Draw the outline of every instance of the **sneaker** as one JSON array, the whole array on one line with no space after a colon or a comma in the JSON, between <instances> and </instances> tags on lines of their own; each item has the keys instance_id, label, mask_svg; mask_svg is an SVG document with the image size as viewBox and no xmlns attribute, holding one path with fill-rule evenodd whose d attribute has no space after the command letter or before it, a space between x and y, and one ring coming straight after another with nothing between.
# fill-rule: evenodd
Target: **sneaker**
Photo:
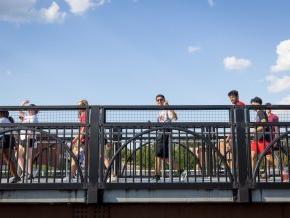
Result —
<instances>
[{"instance_id":1,"label":"sneaker","mask_svg":"<svg viewBox=\"0 0 290 218\"><path fill-rule=\"evenodd\" d=\"M33 174L33 178L37 178L39 174L39 170L37 168L35 171L34 169L32 176Z\"/></svg>"},{"instance_id":2,"label":"sneaker","mask_svg":"<svg viewBox=\"0 0 290 218\"><path fill-rule=\"evenodd\" d=\"M220 170L219 168L218 175L219 176L225 176L226 174L226 170L222 168Z\"/></svg>"},{"instance_id":3,"label":"sneaker","mask_svg":"<svg viewBox=\"0 0 290 218\"><path fill-rule=\"evenodd\" d=\"M184 169L180 169L177 171L177 175L175 176L180 177L181 177L181 176L184 171Z\"/></svg>"},{"instance_id":4,"label":"sneaker","mask_svg":"<svg viewBox=\"0 0 290 218\"><path fill-rule=\"evenodd\" d=\"M20 179L29 180L33 180L34 178L32 174L23 174L23 172L20 176Z\"/></svg>"},{"instance_id":5,"label":"sneaker","mask_svg":"<svg viewBox=\"0 0 290 218\"><path fill-rule=\"evenodd\" d=\"M161 180L160 175L154 175L153 178L153 180L156 180L156 182L160 180L160 178Z\"/></svg>"},{"instance_id":6,"label":"sneaker","mask_svg":"<svg viewBox=\"0 0 290 218\"><path fill-rule=\"evenodd\" d=\"M10 183L16 183L20 181L22 179L18 176L14 176L16 177L12 177L9 182Z\"/></svg>"},{"instance_id":7,"label":"sneaker","mask_svg":"<svg viewBox=\"0 0 290 218\"><path fill-rule=\"evenodd\" d=\"M187 180L187 175L188 177L187 171L183 171L180 175L181 181L183 182Z\"/></svg>"},{"instance_id":8,"label":"sneaker","mask_svg":"<svg viewBox=\"0 0 290 218\"><path fill-rule=\"evenodd\" d=\"M63 176L63 182L69 182L69 176L65 176L64 178Z\"/></svg>"},{"instance_id":9,"label":"sneaker","mask_svg":"<svg viewBox=\"0 0 290 218\"><path fill-rule=\"evenodd\" d=\"M77 176L70 176L72 177L67 176L63 178L63 182L69 183L73 183L77 182Z\"/></svg>"},{"instance_id":10,"label":"sneaker","mask_svg":"<svg viewBox=\"0 0 290 218\"><path fill-rule=\"evenodd\" d=\"M116 183L118 179L117 176L112 176L107 178L107 183Z\"/></svg>"},{"instance_id":11,"label":"sneaker","mask_svg":"<svg viewBox=\"0 0 290 218\"><path fill-rule=\"evenodd\" d=\"M28 180L33 180L34 178L32 174L28 174L27 177Z\"/></svg>"}]
</instances>

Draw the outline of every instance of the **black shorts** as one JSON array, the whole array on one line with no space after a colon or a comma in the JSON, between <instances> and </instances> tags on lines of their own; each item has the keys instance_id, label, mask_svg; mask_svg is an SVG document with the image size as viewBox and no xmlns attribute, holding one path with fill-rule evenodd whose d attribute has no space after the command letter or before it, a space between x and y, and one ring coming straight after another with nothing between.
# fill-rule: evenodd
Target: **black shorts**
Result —
<instances>
[{"instance_id":1,"label":"black shorts","mask_svg":"<svg viewBox=\"0 0 290 218\"><path fill-rule=\"evenodd\" d=\"M169 135L160 133L157 137L156 142L156 156L162 158L166 158L166 160L169 156L169 151L168 147L169 141Z\"/></svg>"},{"instance_id":2,"label":"black shorts","mask_svg":"<svg viewBox=\"0 0 290 218\"><path fill-rule=\"evenodd\" d=\"M6 149L10 148L13 149L16 143L15 144L15 140L14 136L9 135L5 135L1 137L0 140L0 148L3 147L1 148Z\"/></svg>"},{"instance_id":3,"label":"black shorts","mask_svg":"<svg viewBox=\"0 0 290 218\"><path fill-rule=\"evenodd\" d=\"M23 147L27 147L27 142L28 144L28 146L29 148L34 147L35 139L24 139L26 140L21 140L20 143Z\"/></svg>"}]
</instances>

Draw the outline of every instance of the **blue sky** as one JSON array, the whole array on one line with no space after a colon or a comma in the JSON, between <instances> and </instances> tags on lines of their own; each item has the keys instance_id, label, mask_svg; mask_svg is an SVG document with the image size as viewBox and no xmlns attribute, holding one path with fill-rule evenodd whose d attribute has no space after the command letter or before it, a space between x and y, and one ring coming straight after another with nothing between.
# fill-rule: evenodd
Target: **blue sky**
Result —
<instances>
[{"instance_id":1,"label":"blue sky","mask_svg":"<svg viewBox=\"0 0 290 218\"><path fill-rule=\"evenodd\" d=\"M257 96L274 103L290 103L290 12L290 1L286 0L159 0L40 0L0 0L0 7L0 105L18 105L22 99L29 99L37 105L74 104L81 98L87 98L91 104L154 104L154 98L157 93L164 93L171 104L229 104L226 93L233 88L240 91L241 100L248 103L252 97Z\"/></svg>"}]
</instances>

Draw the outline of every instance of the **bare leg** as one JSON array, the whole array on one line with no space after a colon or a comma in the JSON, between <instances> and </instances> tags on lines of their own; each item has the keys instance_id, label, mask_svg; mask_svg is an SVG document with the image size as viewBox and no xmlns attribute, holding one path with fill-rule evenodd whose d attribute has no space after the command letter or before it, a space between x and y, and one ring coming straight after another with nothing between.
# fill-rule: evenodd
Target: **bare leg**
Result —
<instances>
[{"instance_id":1,"label":"bare leg","mask_svg":"<svg viewBox=\"0 0 290 218\"><path fill-rule=\"evenodd\" d=\"M71 176L74 177L76 175L77 167L75 160L72 158L71 159ZM77 159L78 157L78 147L79 146L73 145L72 153L73 151L73 153L76 157Z\"/></svg>"},{"instance_id":2,"label":"bare leg","mask_svg":"<svg viewBox=\"0 0 290 218\"><path fill-rule=\"evenodd\" d=\"M31 175L33 174L31 174L32 172L32 152L33 148L31 147L29 147L28 150L28 161L27 159L28 163L28 174Z\"/></svg>"},{"instance_id":3,"label":"bare leg","mask_svg":"<svg viewBox=\"0 0 290 218\"><path fill-rule=\"evenodd\" d=\"M109 168L109 166L110 160L108 158L104 158L104 164L107 169Z\"/></svg>"},{"instance_id":4,"label":"bare leg","mask_svg":"<svg viewBox=\"0 0 290 218\"><path fill-rule=\"evenodd\" d=\"M203 165L202 152L202 148L196 148L195 153L195 154L199 160L199 164L198 162L197 164L200 170L202 170L203 166L202 163Z\"/></svg>"},{"instance_id":5,"label":"bare leg","mask_svg":"<svg viewBox=\"0 0 290 218\"><path fill-rule=\"evenodd\" d=\"M155 164L156 162L155 167L155 175L159 175L159 177L161 173L160 166L161 162L161 158L160 157L156 157L155 160Z\"/></svg>"},{"instance_id":6,"label":"bare leg","mask_svg":"<svg viewBox=\"0 0 290 218\"><path fill-rule=\"evenodd\" d=\"M9 169L13 176L15 177L17 176L17 172L15 164L11 159L10 155L9 154L9 149L3 149L3 155L4 159L7 164L8 165L10 166Z\"/></svg>"},{"instance_id":7,"label":"bare leg","mask_svg":"<svg viewBox=\"0 0 290 218\"><path fill-rule=\"evenodd\" d=\"M232 155L231 142L225 142L224 140L220 140L219 142L218 149L221 155L226 159L227 163L231 170L232 166Z\"/></svg>"},{"instance_id":8,"label":"bare leg","mask_svg":"<svg viewBox=\"0 0 290 218\"><path fill-rule=\"evenodd\" d=\"M251 151L251 155L252 165L252 170L254 170L256 165L256 152L255 151Z\"/></svg>"},{"instance_id":9,"label":"bare leg","mask_svg":"<svg viewBox=\"0 0 290 218\"><path fill-rule=\"evenodd\" d=\"M24 172L24 156L25 150L23 146L21 145L19 145L18 152L18 161L17 159L19 167L21 168L22 172Z\"/></svg>"},{"instance_id":10,"label":"bare leg","mask_svg":"<svg viewBox=\"0 0 290 218\"><path fill-rule=\"evenodd\" d=\"M276 165L276 164L274 159L272 155L270 154L268 155L266 155L267 162L271 170L271 167L274 173Z\"/></svg>"}]
</instances>

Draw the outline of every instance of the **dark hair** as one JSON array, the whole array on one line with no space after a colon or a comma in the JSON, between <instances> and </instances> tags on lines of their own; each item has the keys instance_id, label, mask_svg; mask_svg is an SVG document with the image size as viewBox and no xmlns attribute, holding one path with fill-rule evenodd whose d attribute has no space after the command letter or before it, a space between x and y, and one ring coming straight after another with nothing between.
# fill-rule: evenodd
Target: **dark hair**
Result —
<instances>
[{"instance_id":1,"label":"dark hair","mask_svg":"<svg viewBox=\"0 0 290 218\"><path fill-rule=\"evenodd\" d=\"M33 109L33 111L36 113L34 114L38 114L39 110L37 109ZM37 105L33 104L28 105L34 107Z\"/></svg>"},{"instance_id":2,"label":"dark hair","mask_svg":"<svg viewBox=\"0 0 290 218\"><path fill-rule=\"evenodd\" d=\"M253 97L255 98L251 99L251 103L255 102L256 103L260 103L258 104L262 105L262 99L258 97Z\"/></svg>"},{"instance_id":3,"label":"dark hair","mask_svg":"<svg viewBox=\"0 0 290 218\"><path fill-rule=\"evenodd\" d=\"M165 101L165 96L162 94L158 94L156 97L156 101L158 97L159 99L159 97L164 99Z\"/></svg>"},{"instance_id":4,"label":"dark hair","mask_svg":"<svg viewBox=\"0 0 290 218\"><path fill-rule=\"evenodd\" d=\"M9 116L9 111L0 111L0 117L3 117L8 118Z\"/></svg>"},{"instance_id":5,"label":"dark hair","mask_svg":"<svg viewBox=\"0 0 290 218\"><path fill-rule=\"evenodd\" d=\"M236 90L231 90L228 94L229 97L232 96L238 97L239 95L238 91Z\"/></svg>"},{"instance_id":6,"label":"dark hair","mask_svg":"<svg viewBox=\"0 0 290 218\"><path fill-rule=\"evenodd\" d=\"M271 103L267 103L264 105L268 106L272 106L272 104Z\"/></svg>"}]
</instances>

